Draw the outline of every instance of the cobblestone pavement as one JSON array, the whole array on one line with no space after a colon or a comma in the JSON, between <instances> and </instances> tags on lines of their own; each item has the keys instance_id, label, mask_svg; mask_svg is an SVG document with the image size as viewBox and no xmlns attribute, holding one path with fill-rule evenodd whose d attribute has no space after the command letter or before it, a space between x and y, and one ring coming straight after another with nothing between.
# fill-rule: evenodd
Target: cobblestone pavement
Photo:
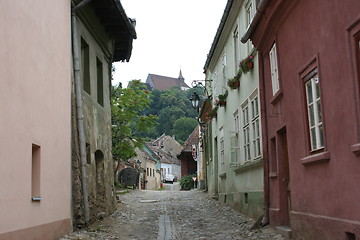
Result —
<instances>
[{"instance_id":1,"label":"cobblestone pavement","mask_svg":"<svg viewBox=\"0 0 360 240\"><path fill-rule=\"evenodd\" d=\"M120 202L118 206L118 210L108 217L103 220L92 225L87 229L64 236L61 240L110 240L114 239L127 240L204 240L214 239L219 240L235 239L239 240L246 239L284 240L282 236L277 234L270 228L251 230L250 229L254 221L242 215L238 212L223 204L213 199L209 199L207 194L199 190L183 191L178 190L177 184L172 185L170 184L166 186L165 191L150 191L132 190L128 193L120 196Z\"/></svg>"}]
</instances>

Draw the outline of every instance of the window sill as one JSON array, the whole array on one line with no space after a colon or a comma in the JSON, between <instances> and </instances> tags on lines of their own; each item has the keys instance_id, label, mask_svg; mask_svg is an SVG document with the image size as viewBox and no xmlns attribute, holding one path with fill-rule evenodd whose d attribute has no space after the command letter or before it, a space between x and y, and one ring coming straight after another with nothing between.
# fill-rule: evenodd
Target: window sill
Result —
<instances>
[{"instance_id":1,"label":"window sill","mask_svg":"<svg viewBox=\"0 0 360 240\"><path fill-rule=\"evenodd\" d=\"M330 152L326 151L327 152L323 152L313 155L303 158L300 160L303 165L306 166L315 164L328 162L330 159Z\"/></svg>"},{"instance_id":2,"label":"window sill","mask_svg":"<svg viewBox=\"0 0 360 240\"><path fill-rule=\"evenodd\" d=\"M222 173L218 176L221 178L226 178L226 173Z\"/></svg>"},{"instance_id":3,"label":"window sill","mask_svg":"<svg viewBox=\"0 0 360 240\"><path fill-rule=\"evenodd\" d=\"M32 201L41 201L42 199L42 197L32 197L32 199L31 197Z\"/></svg>"},{"instance_id":4,"label":"window sill","mask_svg":"<svg viewBox=\"0 0 360 240\"><path fill-rule=\"evenodd\" d=\"M277 103L283 96L283 90L281 89L279 89L272 98L271 100L271 104L273 104L273 105Z\"/></svg>"},{"instance_id":5,"label":"window sill","mask_svg":"<svg viewBox=\"0 0 360 240\"><path fill-rule=\"evenodd\" d=\"M351 150L355 155L360 156L360 143L355 143L357 144L353 144L351 147Z\"/></svg>"},{"instance_id":6,"label":"window sill","mask_svg":"<svg viewBox=\"0 0 360 240\"><path fill-rule=\"evenodd\" d=\"M263 164L263 159L261 158L259 158L253 161L248 162L234 168L233 169L233 170L235 173L239 173L245 171L249 169L254 168Z\"/></svg>"},{"instance_id":7,"label":"window sill","mask_svg":"<svg viewBox=\"0 0 360 240\"><path fill-rule=\"evenodd\" d=\"M270 172L269 175L270 178L277 178L278 175L277 172Z\"/></svg>"}]
</instances>

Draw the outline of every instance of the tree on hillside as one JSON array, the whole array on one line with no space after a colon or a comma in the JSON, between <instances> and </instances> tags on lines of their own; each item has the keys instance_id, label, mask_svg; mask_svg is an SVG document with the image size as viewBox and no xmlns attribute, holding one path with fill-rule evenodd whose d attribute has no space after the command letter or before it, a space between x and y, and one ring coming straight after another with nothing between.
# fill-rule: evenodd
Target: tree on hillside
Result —
<instances>
[{"instance_id":1,"label":"tree on hillside","mask_svg":"<svg viewBox=\"0 0 360 240\"><path fill-rule=\"evenodd\" d=\"M134 80L129 83L128 88L122 88L121 85L112 88L112 96L111 100L112 104L111 108L112 116L112 122L113 126L112 131L112 145L113 143L112 151L114 159L119 162L124 161L136 155L135 152L135 148L143 145L144 141L141 133L146 133L152 131L157 123L157 117L151 114L147 115L141 114L145 109L149 108L151 101L151 94L147 89L145 85L138 80Z\"/></svg>"},{"instance_id":2,"label":"tree on hillside","mask_svg":"<svg viewBox=\"0 0 360 240\"><path fill-rule=\"evenodd\" d=\"M175 121L173 126L172 135L174 135L177 141L182 144L184 143L197 125L198 123L196 119L192 118L185 117L181 117Z\"/></svg>"}]
</instances>

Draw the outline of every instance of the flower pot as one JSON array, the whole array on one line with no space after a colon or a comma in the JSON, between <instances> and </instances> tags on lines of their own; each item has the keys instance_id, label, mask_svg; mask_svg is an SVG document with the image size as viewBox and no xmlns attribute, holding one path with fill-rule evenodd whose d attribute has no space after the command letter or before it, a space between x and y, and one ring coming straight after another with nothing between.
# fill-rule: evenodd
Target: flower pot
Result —
<instances>
[{"instance_id":1,"label":"flower pot","mask_svg":"<svg viewBox=\"0 0 360 240\"><path fill-rule=\"evenodd\" d=\"M249 70L253 69L254 64L252 63L254 62L249 62L245 63L247 64L248 71Z\"/></svg>"},{"instance_id":2,"label":"flower pot","mask_svg":"<svg viewBox=\"0 0 360 240\"><path fill-rule=\"evenodd\" d=\"M226 101L224 100L225 101L220 101L219 104L221 106L225 106L226 105Z\"/></svg>"}]
</instances>

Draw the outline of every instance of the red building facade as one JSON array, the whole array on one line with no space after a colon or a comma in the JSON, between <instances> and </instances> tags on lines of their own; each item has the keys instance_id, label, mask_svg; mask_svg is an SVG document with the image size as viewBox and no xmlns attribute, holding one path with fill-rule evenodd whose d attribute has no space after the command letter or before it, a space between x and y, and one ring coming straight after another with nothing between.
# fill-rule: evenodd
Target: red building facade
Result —
<instances>
[{"instance_id":1,"label":"red building facade","mask_svg":"<svg viewBox=\"0 0 360 240\"><path fill-rule=\"evenodd\" d=\"M243 37L241 41L251 40L259 52L260 82L265 173L265 221L274 226L290 226L293 239L319 240L340 239L352 240L360 238L360 103L360 0L300 0L296 1L282 0L261 0L251 26Z\"/></svg>"}]
</instances>

